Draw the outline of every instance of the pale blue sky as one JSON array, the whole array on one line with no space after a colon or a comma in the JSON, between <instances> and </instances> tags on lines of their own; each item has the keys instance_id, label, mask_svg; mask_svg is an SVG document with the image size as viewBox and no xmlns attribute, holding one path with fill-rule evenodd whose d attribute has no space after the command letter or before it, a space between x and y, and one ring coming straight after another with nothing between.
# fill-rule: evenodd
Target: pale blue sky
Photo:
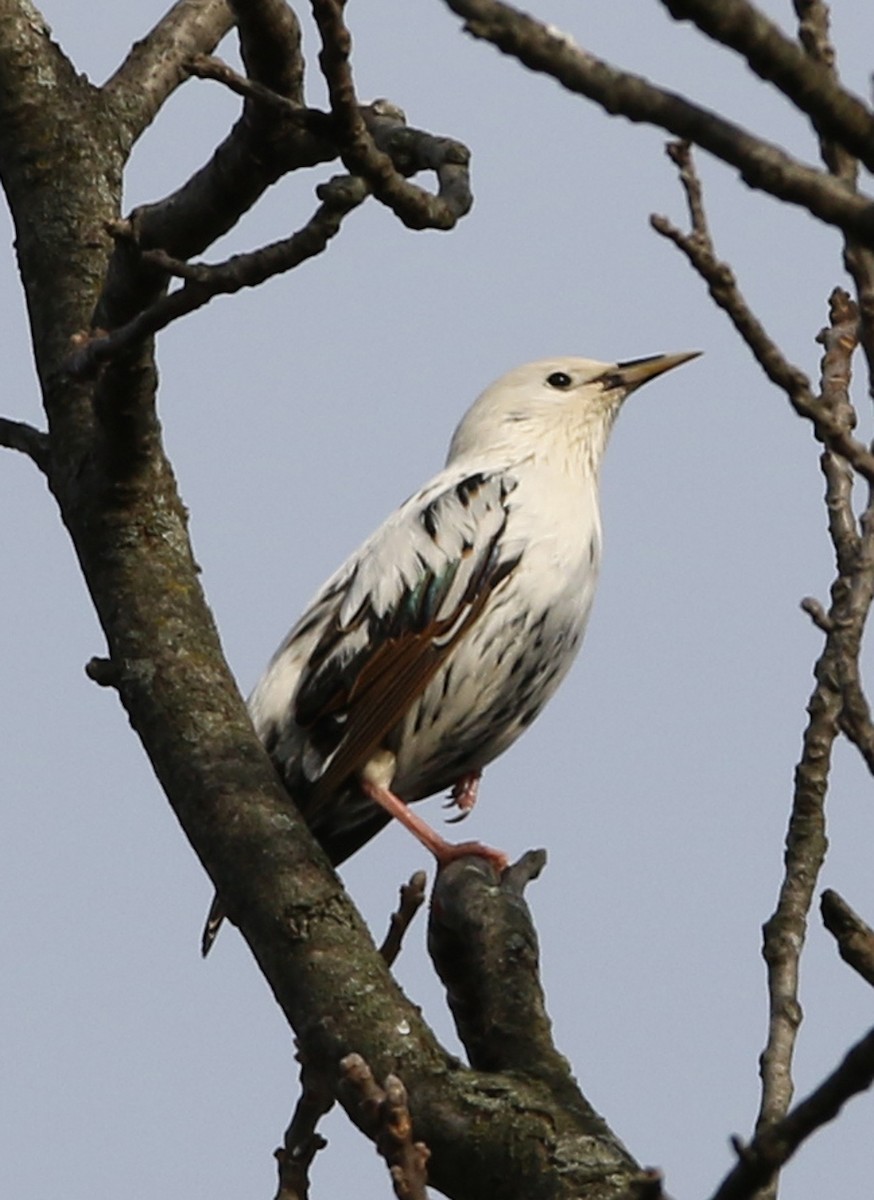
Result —
<instances>
[{"instance_id":1,"label":"pale blue sky","mask_svg":"<svg viewBox=\"0 0 874 1200\"><path fill-rule=\"evenodd\" d=\"M676 1198L706 1196L731 1161L727 1135L750 1133L766 1013L759 931L775 900L794 767L819 637L797 605L804 594L826 599L831 574L815 442L754 365L681 257L647 227L652 210L683 220L683 200L659 132L615 120L467 37L439 0L349 4L360 96L399 102L413 124L462 139L473 148L475 209L453 234L411 234L373 203L352 217L326 255L256 291L216 302L160 336L161 412L208 591L239 686L246 692L316 586L385 514L441 464L454 423L478 390L510 365L562 352L607 359L700 348L706 355L630 400L609 449L603 483L605 567L581 661L538 723L487 775L465 833L515 853L545 845L550 867L531 890L556 1036L591 1100L644 1164L661 1166ZM196 947L211 887L181 834L114 696L86 681L82 665L105 648L52 500L28 463L7 452L0 461L3 526L0 885L3 1041L0 1194L143 1200L159 1195L225 1200L273 1195L274 1160L297 1090L289 1032L238 934L225 929L206 965ZM700 158L715 237L767 325L801 367L815 374L828 293L842 278L837 234L744 188L729 170ZM732 57L668 18L654 0L623 4L532 3L590 49L721 109L813 162L816 147L805 123ZM128 205L163 195L203 161L238 112L238 100L213 83L192 82L170 103L137 152L128 180ZM803 1095L870 1023L870 997L815 922L803 974L805 1016L796 1075ZM873 916L871 784L850 751L840 747L830 808L831 850L823 881ZM785 1200L861 1195L869 1188L872 1098L865 1096L797 1158L785 1177ZM99 82L164 9L158 0L86 5L53 0L42 7L75 64ZM428 861L404 832L389 829L342 870L351 892L380 937L401 881ZM390 1185L371 1147L335 1115L312 1196L387 1197ZM6 415L38 421L38 402L11 250L0 284ZM328 166L284 181L211 257L280 237L306 220ZM874 9L838 0L833 18L846 81L867 92ZM423 921L414 926L398 970L405 987L450 1042L452 1028L425 954ZM322 106L325 91L311 71L307 97ZM791 4L767 3L766 10L789 23ZM421 810L439 823L439 800Z\"/></svg>"}]
</instances>

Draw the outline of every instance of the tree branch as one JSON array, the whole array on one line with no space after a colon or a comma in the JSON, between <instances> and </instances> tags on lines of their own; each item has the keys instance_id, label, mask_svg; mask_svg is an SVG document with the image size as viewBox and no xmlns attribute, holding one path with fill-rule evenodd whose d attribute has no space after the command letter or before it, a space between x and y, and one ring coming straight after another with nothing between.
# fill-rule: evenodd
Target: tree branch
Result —
<instances>
[{"instance_id":1,"label":"tree branch","mask_svg":"<svg viewBox=\"0 0 874 1200\"><path fill-rule=\"evenodd\" d=\"M761 1132L746 1146L738 1146L739 1161L712 1196L712 1200L750 1200L771 1182L782 1166L786 1164L802 1143L824 1125L835 1118L848 1100L871 1086L874 1081L874 1030L872 1030L851 1049L838 1067L819 1087L778 1123Z\"/></svg>"},{"instance_id":2,"label":"tree branch","mask_svg":"<svg viewBox=\"0 0 874 1200\"><path fill-rule=\"evenodd\" d=\"M28 424L0 417L0 446L20 452L28 456L43 473L47 475L49 467L50 441L48 435Z\"/></svg>"},{"instance_id":3,"label":"tree branch","mask_svg":"<svg viewBox=\"0 0 874 1200\"><path fill-rule=\"evenodd\" d=\"M128 152L155 117L167 99L189 77L184 64L192 55L210 52L233 25L233 16L226 0L178 0L145 37L134 44L124 61L101 89L107 103L115 113L119 123L119 131Z\"/></svg>"},{"instance_id":4,"label":"tree branch","mask_svg":"<svg viewBox=\"0 0 874 1200\"><path fill-rule=\"evenodd\" d=\"M341 1091L346 1093L348 1106L356 1106L360 1114L360 1124L374 1142L389 1168L395 1194L398 1200L427 1200L427 1163L431 1156L430 1151L422 1141L413 1141L413 1125L409 1110L407 1093L401 1080L395 1075L389 1075L381 1088L376 1082L368 1065L359 1054L351 1054L341 1062Z\"/></svg>"},{"instance_id":5,"label":"tree branch","mask_svg":"<svg viewBox=\"0 0 874 1200\"><path fill-rule=\"evenodd\" d=\"M466 32L490 42L532 69L550 75L570 91L590 98L612 115L621 115L633 121L651 124L698 145L737 170L748 185L790 203L801 206L825 222L835 225L874 245L874 205L868 199L849 193L828 175L798 162L778 147L674 93L658 88L641 77L618 69L580 48L572 38L498 0L445 0L449 7L464 19Z\"/></svg>"},{"instance_id":6,"label":"tree branch","mask_svg":"<svg viewBox=\"0 0 874 1200\"><path fill-rule=\"evenodd\" d=\"M845 235L844 264L855 285L860 324L859 337L868 364L869 392L874 397L874 251L859 240ZM809 59L836 80L836 54L830 38L830 16L827 4L821 0L795 0L794 5L799 23L799 39ZM822 127L813 121L819 135L821 156L829 171L850 191L858 191L859 164L844 144L836 140L828 123Z\"/></svg>"},{"instance_id":7,"label":"tree branch","mask_svg":"<svg viewBox=\"0 0 874 1200\"><path fill-rule=\"evenodd\" d=\"M349 171L366 179L376 198L392 210L407 227L417 230L428 228L450 231L470 208L472 200L467 183L469 152L461 144L445 141L433 166L440 179L440 194L435 196L421 188L406 182L389 155L377 147L364 122L356 95L350 66L351 36L343 20L343 0L312 0L312 8L323 41L319 62L328 85L341 159Z\"/></svg>"},{"instance_id":8,"label":"tree branch","mask_svg":"<svg viewBox=\"0 0 874 1200\"><path fill-rule=\"evenodd\" d=\"M319 1120L333 1108L335 1091L333 1080L328 1079L325 1070L312 1063L299 1050L301 1094L285 1136L283 1147L274 1151L278 1169L278 1189L275 1200L309 1200L309 1169L317 1153L328 1143L317 1131Z\"/></svg>"},{"instance_id":9,"label":"tree branch","mask_svg":"<svg viewBox=\"0 0 874 1200\"><path fill-rule=\"evenodd\" d=\"M73 377L86 377L101 363L111 360L181 317L195 311L217 296L232 294L245 287L253 287L276 275L289 271L322 252L339 231L344 218L368 196L364 181L341 175L316 189L321 204L305 226L290 237L252 252L238 255L215 266L183 264L158 250L146 251L143 256L146 263L161 272L184 278L184 286L161 297L123 325L83 341L69 356L66 367Z\"/></svg>"},{"instance_id":10,"label":"tree branch","mask_svg":"<svg viewBox=\"0 0 874 1200\"><path fill-rule=\"evenodd\" d=\"M770 380L785 393L795 411L812 423L815 438L846 460L870 482L874 482L874 453L852 436L852 424L847 423L845 410L838 411L823 404L814 397L807 376L796 366L788 361L747 305L730 267L718 258L703 215L700 187L688 143L669 143L668 154L680 170L680 178L686 192L692 226L691 234L683 234L665 216L651 216L652 227L676 245L707 284L709 292L715 303L726 312L738 332Z\"/></svg>"},{"instance_id":11,"label":"tree branch","mask_svg":"<svg viewBox=\"0 0 874 1200\"><path fill-rule=\"evenodd\" d=\"M380 953L388 966L392 966L399 955L406 932L425 900L426 876L425 871L416 871L407 882L401 886L399 907L392 915L387 933L380 948Z\"/></svg>"},{"instance_id":12,"label":"tree branch","mask_svg":"<svg viewBox=\"0 0 874 1200\"><path fill-rule=\"evenodd\" d=\"M301 49L301 29L295 13L284 0L229 0L235 15L240 38L241 55L248 77L298 105L303 105L304 65Z\"/></svg>"},{"instance_id":13,"label":"tree branch","mask_svg":"<svg viewBox=\"0 0 874 1200\"><path fill-rule=\"evenodd\" d=\"M759 77L775 86L790 99L797 109L810 117L819 136L839 143L863 162L869 170L874 169L874 117L864 103L840 86L833 72L826 63L815 60L747 0L662 0L663 5L678 20L691 21L710 38L739 52Z\"/></svg>"},{"instance_id":14,"label":"tree branch","mask_svg":"<svg viewBox=\"0 0 874 1200\"><path fill-rule=\"evenodd\" d=\"M828 888L822 894L820 906L822 919L827 930L835 937L840 957L854 969L868 983L874 986L874 932L837 892Z\"/></svg>"}]
</instances>

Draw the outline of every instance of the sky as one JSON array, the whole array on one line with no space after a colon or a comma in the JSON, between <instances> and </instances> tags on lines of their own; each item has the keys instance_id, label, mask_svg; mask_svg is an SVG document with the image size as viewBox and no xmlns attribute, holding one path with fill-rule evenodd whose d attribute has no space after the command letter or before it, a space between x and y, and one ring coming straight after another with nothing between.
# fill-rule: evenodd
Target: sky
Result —
<instances>
[{"instance_id":1,"label":"sky","mask_svg":"<svg viewBox=\"0 0 874 1200\"><path fill-rule=\"evenodd\" d=\"M798 607L804 595L827 601L832 570L815 441L763 376L681 256L648 227L652 211L684 221L683 199L660 132L615 119L467 36L439 0L373 1L348 6L359 95L400 103L413 125L463 140L473 150L474 211L451 233L411 233L373 202L352 216L325 255L256 290L218 301L158 337L162 420L224 648L244 693L320 583L393 507L441 466L455 422L483 386L518 362L565 353L612 361L694 348L704 356L634 395L619 418L603 471L604 567L584 649L567 682L526 736L488 771L464 833L509 851L546 847L549 867L528 893L541 939L543 975L558 1045L572 1061L584 1092L644 1165L659 1166L677 1200L708 1195L733 1161L727 1138L752 1130L767 1009L759 930L775 903L793 776L821 636ZM83 664L106 649L51 496L26 459L0 456L0 640L2 644L0 807L0 1195L64 1194L71 1200L166 1195L223 1200L274 1195L274 1158L298 1091L289 1030L238 933L225 928L206 964L197 946L212 887L183 836L114 695L87 681ZM744 187L731 170L699 155L714 236L759 315L790 357L815 378L829 291L844 282L837 233ZM620 5L534 0L530 8L596 53L696 98L815 163L816 145L804 120L739 62L649 0ZM870 1024L870 995L814 918L803 966L797 1094L813 1088ZM236 117L240 101L216 84L192 80L172 99L137 149L127 177L125 207L163 196L203 162ZM871 784L851 748L838 745L829 809L830 854L821 880L873 920ZM857 1196L870 1189L872 1096L863 1096L801 1152L784 1175L785 1200ZM100 83L164 10L157 0L82 4L50 0L41 8L78 68ZM379 938L402 880L431 862L403 830L389 829L342 868L343 879ZM5 415L39 423L40 413L7 212L2 211L0 293ZM336 1112L324 1125L331 1144L316 1162L312 1194L379 1200L391 1187L372 1147ZM299 228L315 206L313 188L337 169L327 166L284 180L207 258L256 247ZM402 984L450 1048L458 1047L418 920L397 967ZM846 84L867 95L874 9L836 0L833 27ZM308 102L325 106L325 87L310 69ZM856 387L863 435L871 432L863 385ZM791 29L791 4L762 5ZM312 27L302 6L308 62L316 62ZM440 824L437 798L418 810Z\"/></svg>"}]
</instances>

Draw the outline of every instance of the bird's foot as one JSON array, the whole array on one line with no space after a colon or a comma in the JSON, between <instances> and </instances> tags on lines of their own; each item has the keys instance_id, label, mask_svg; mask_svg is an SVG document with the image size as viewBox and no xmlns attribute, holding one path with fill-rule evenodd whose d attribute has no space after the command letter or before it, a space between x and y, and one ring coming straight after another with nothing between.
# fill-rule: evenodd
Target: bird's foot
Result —
<instances>
[{"instance_id":1,"label":"bird's foot","mask_svg":"<svg viewBox=\"0 0 874 1200\"><path fill-rule=\"evenodd\" d=\"M422 818L412 811L408 805L387 788L363 777L359 782L363 792L371 799L407 828L436 858L439 868L461 857L474 856L484 858L494 866L500 875L509 865L508 856L502 852L476 841L452 843L443 838Z\"/></svg>"},{"instance_id":2,"label":"bird's foot","mask_svg":"<svg viewBox=\"0 0 874 1200\"><path fill-rule=\"evenodd\" d=\"M464 773L455 783L443 808L457 807L459 811L457 815L447 819L447 823L457 823L464 819L472 810L476 803L478 795L478 790L482 772L478 770Z\"/></svg>"},{"instance_id":3,"label":"bird's foot","mask_svg":"<svg viewBox=\"0 0 874 1200\"><path fill-rule=\"evenodd\" d=\"M439 870L458 859L466 857L477 857L485 859L496 869L500 876L509 866L509 858L505 853L478 841L469 841L458 843L451 843L440 838L441 845L437 847L430 847L437 860Z\"/></svg>"}]
</instances>

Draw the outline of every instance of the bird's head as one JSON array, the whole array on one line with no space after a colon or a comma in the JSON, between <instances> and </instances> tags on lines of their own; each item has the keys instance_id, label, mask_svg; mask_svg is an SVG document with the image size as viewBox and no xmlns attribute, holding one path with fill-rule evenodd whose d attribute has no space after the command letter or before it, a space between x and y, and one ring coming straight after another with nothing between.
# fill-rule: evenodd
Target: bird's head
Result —
<instances>
[{"instance_id":1,"label":"bird's head","mask_svg":"<svg viewBox=\"0 0 874 1200\"><path fill-rule=\"evenodd\" d=\"M448 461L492 453L523 457L529 449L534 454L556 443L570 450L579 449L593 471L597 469L610 429L624 398L649 380L697 356L698 351L678 354L659 355L611 364L578 357L555 358L534 362L515 368L493 383L479 396L460 422L452 439Z\"/></svg>"}]
</instances>

